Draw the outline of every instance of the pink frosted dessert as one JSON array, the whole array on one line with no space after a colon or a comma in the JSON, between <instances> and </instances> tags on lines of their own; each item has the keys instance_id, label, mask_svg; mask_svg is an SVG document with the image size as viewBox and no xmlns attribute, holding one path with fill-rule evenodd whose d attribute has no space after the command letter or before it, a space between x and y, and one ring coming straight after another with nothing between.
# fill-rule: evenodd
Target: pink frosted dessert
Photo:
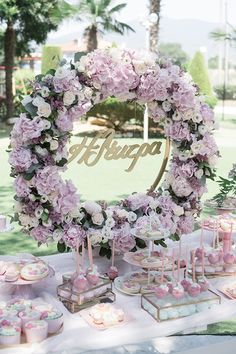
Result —
<instances>
[{"instance_id":1,"label":"pink frosted dessert","mask_svg":"<svg viewBox=\"0 0 236 354\"><path fill-rule=\"evenodd\" d=\"M220 258L219 259L219 254L215 252L213 252L208 255L208 260L210 264L216 264L218 263Z\"/></svg>"},{"instance_id":2,"label":"pink frosted dessert","mask_svg":"<svg viewBox=\"0 0 236 354\"><path fill-rule=\"evenodd\" d=\"M93 284L91 285L96 286L98 284L99 280L99 276L97 271L98 270L94 268L93 272L92 270L88 270L86 277L90 284Z\"/></svg>"},{"instance_id":3,"label":"pink frosted dessert","mask_svg":"<svg viewBox=\"0 0 236 354\"><path fill-rule=\"evenodd\" d=\"M19 314L18 315L22 322L22 327L24 333L25 331L25 327L26 323L32 320L39 320L41 316L41 313L38 311L30 309L26 309L26 310L19 312Z\"/></svg>"},{"instance_id":4,"label":"pink frosted dessert","mask_svg":"<svg viewBox=\"0 0 236 354\"><path fill-rule=\"evenodd\" d=\"M156 294L157 298L161 298L159 299L166 297L168 295L169 289L168 285L164 284L161 285L155 288L155 296Z\"/></svg>"},{"instance_id":5,"label":"pink frosted dessert","mask_svg":"<svg viewBox=\"0 0 236 354\"><path fill-rule=\"evenodd\" d=\"M108 269L107 274L110 280L114 280L117 276L118 278L118 271L117 267L113 266L112 266Z\"/></svg>"},{"instance_id":6,"label":"pink frosted dessert","mask_svg":"<svg viewBox=\"0 0 236 354\"><path fill-rule=\"evenodd\" d=\"M83 291L87 289L88 285L88 281L83 275L79 275L74 279L73 284L73 286L79 291Z\"/></svg>"},{"instance_id":7,"label":"pink frosted dessert","mask_svg":"<svg viewBox=\"0 0 236 354\"><path fill-rule=\"evenodd\" d=\"M234 254L229 252L230 253L226 253L223 257L224 262L227 264L233 264L235 262L235 258Z\"/></svg>"},{"instance_id":8,"label":"pink frosted dessert","mask_svg":"<svg viewBox=\"0 0 236 354\"><path fill-rule=\"evenodd\" d=\"M200 286L200 291L202 292L207 291L209 287L209 283L207 279L203 276L199 278L198 279L198 283Z\"/></svg>"},{"instance_id":9,"label":"pink frosted dessert","mask_svg":"<svg viewBox=\"0 0 236 354\"><path fill-rule=\"evenodd\" d=\"M197 283L193 283L193 284L189 286L187 291L190 296L195 297L199 295L201 291L201 286Z\"/></svg>"},{"instance_id":10,"label":"pink frosted dessert","mask_svg":"<svg viewBox=\"0 0 236 354\"><path fill-rule=\"evenodd\" d=\"M180 284L178 284L174 286L172 290L172 295L175 299L179 299L183 297L184 295L184 289L182 285Z\"/></svg>"},{"instance_id":11,"label":"pink frosted dessert","mask_svg":"<svg viewBox=\"0 0 236 354\"><path fill-rule=\"evenodd\" d=\"M7 326L12 326L21 328L22 323L20 318L17 316L5 316L0 318L0 327Z\"/></svg>"},{"instance_id":12,"label":"pink frosted dessert","mask_svg":"<svg viewBox=\"0 0 236 354\"><path fill-rule=\"evenodd\" d=\"M58 332L61 328L63 324L63 314L59 311L55 309L52 310L47 312L42 313L41 319L45 320L48 324L48 333L50 333L50 334Z\"/></svg>"},{"instance_id":13,"label":"pink frosted dessert","mask_svg":"<svg viewBox=\"0 0 236 354\"><path fill-rule=\"evenodd\" d=\"M11 325L7 325L5 326L1 326L0 329L0 345L7 346L11 345L15 345L20 344L21 333L21 329L22 328Z\"/></svg>"},{"instance_id":14,"label":"pink frosted dessert","mask_svg":"<svg viewBox=\"0 0 236 354\"><path fill-rule=\"evenodd\" d=\"M26 338L28 343L33 343L40 342L46 339L47 338L48 330L48 324L46 321L42 320L34 320L27 322L25 326L25 330Z\"/></svg>"},{"instance_id":15,"label":"pink frosted dessert","mask_svg":"<svg viewBox=\"0 0 236 354\"><path fill-rule=\"evenodd\" d=\"M174 285L172 281L168 281L170 282L166 282L168 283L166 284L169 290L169 293L172 294L173 289Z\"/></svg>"},{"instance_id":16,"label":"pink frosted dessert","mask_svg":"<svg viewBox=\"0 0 236 354\"><path fill-rule=\"evenodd\" d=\"M184 278L181 282L181 284L185 291L187 291L189 286L192 284L192 280L189 278Z\"/></svg>"}]
</instances>

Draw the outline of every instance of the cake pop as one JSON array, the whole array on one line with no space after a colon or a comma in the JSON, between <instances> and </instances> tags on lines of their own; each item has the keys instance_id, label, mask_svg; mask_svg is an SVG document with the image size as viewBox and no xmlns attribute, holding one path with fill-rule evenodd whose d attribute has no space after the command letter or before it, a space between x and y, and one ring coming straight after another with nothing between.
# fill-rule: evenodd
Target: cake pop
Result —
<instances>
[{"instance_id":1,"label":"cake pop","mask_svg":"<svg viewBox=\"0 0 236 354\"><path fill-rule=\"evenodd\" d=\"M85 277L85 276L81 274L79 275L75 278L73 282L73 286L80 291L81 291L85 290L88 286L88 281Z\"/></svg>"},{"instance_id":2,"label":"cake pop","mask_svg":"<svg viewBox=\"0 0 236 354\"><path fill-rule=\"evenodd\" d=\"M208 255L208 260L210 264L217 264L219 261L219 256L218 252L213 252Z\"/></svg>"},{"instance_id":3,"label":"cake pop","mask_svg":"<svg viewBox=\"0 0 236 354\"><path fill-rule=\"evenodd\" d=\"M185 291L187 291L188 287L192 284L192 280L189 278L184 278L181 282L181 284Z\"/></svg>"},{"instance_id":4,"label":"cake pop","mask_svg":"<svg viewBox=\"0 0 236 354\"><path fill-rule=\"evenodd\" d=\"M202 260L203 256L204 256L204 252L203 248L197 248L195 252L195 256L199 259L197 260Z\"/></svg>"},{"instance_id":5,"label":"cake pop","mask_svg":"<svg viewBox=\"0 0 236 354\"><path fill-rule=\"evenodd\" d=\"M99 281L99 277L98 273L97 268L98 267L94 266L92 271L90 268L88 269L86 277L90 284L95 285L93 286L97 285L98 281Z\"/></svg>"},{"instance_id":6,"label":"cake pop","mask_svg":"<svg viewBox=\"0 0 236 354\"><path fill-rule=\"evenodd\" d=\"M235 261L235 257L233 253L229 252L227 253L223 256L224 263L225 262L227 264L233 264Z\"/></svg>"},{"instance_id":7,"label":"cake pop","mask_svg":"<svg viewBox=\"0 0 236 354\"><path fill-rule=\"evenodd\" d=\"M179 283L176 283L178 284L174 286L172 290L172 295L175 299L179 299L183 297L184 295L184 290L183 286Z\"/></svg>"},{"instance_id":8,"label":"cake pop","mask_svg":"<svg viewBox=\"0 0 236 354\"><path fill-rule=\"evenodd\" d=\"M110 280L114 280L117 276L118 278L118 271L117 267L113 266L112 266L108 269L107 274Z\"/></svg>"},{"instance_id":9,"label":"cake pop","mask_svg":"<svg viewBox=\"0 0 236 354\"><path fill-rule=\"evenodd\" d=\"M194 297L199 295L201 291L201 287L198 283L194 283L189 286L187 291L190 296Z\"/></svg>"},{"instance_id":10,"label":"cake pop","mask_svg":"<svg viewBox=\"0 0 236 354\"><path fill-rule=\"evenodd\" d=\"M165 297L165 295L166 297L169 291L169 287L165 284L161 284L161 285L155 288L155 293L157 297L158 298L160 299Z\"/></svg>"},{"instance_id":11,"label":"cake pop","mask_svg":"<svg viewBox=\"0 0 236 354\"><path fill-rule=\"evenodd\" d=\"M209 287L209 283L207 279L203 276L198 278L198 283L200 286L200 291L202 292L207 291Z\"/></svg>"}]
</instances>

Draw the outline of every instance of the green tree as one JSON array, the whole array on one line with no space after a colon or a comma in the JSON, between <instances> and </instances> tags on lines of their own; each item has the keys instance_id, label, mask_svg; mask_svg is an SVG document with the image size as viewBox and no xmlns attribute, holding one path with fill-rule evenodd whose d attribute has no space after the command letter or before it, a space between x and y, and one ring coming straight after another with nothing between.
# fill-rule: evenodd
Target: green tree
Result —
<instances>
[{"instance_id":1,"label":"green tree","mask_svg":"<svg viewBox=\"0 0 236 354\"><path fill-rule=\"evenodd\" d=\"M191 75L193 80L198 86L200 90L200 93L204 94L206 96L206 100L209 105L213 107L216 105L217 101L216 97L213 92L211 84L209 77L208 72L203 54L199 51L197 51L194 56L189 65L189 66L188 70Z\"/></svg>"},{"instance_id":2,"label":"green tree","mask_svg":"<svg viewBox=\"0 0 236 354\"><path fill-rule=\"evenodd\" d=\"M186 65L187 61L188 63L189 58L187 54L182 48L180 43L175 43L169 42L171 43L161 43L159 47L159 52L161 56L167 59L171 59L173 63L178 65L181 66Z\"/></svg>"},{"instance_id":3,"label":"green tree","mask_svg":"<svg viewBox=\"0 0 236 354\"><path fill-rule=\"evenodd\" d=\"M11 118L14 114L13 94L12 83L12 79L15 62L15 56L21 56L25 54L29 54L32 49L32 43L40 44L45 41L49 32L56 29L63 15L68 15L71 8L71 15L72 13L72 7L63 0L40 0L36 1L28 0L0 0L0 22L5 29L3 34L4 48L5 80L6 78L6 101L7 111L6 118Z\"/></svg>"},{"instance_id":4,"label":"green tree","mask_svg":"<svg viewBox=\"0 0 236 354\"><path fill-rule=\"evenodd\" d=\"M62 57L62 52L60 47L56 46L44 46L43 49L42 55L42 59L41 70L42 74L45 74L48 70L57 68Z\"/></svg>"},{"instance_id":5,"label":"green tree","mask_svg":"<svg viewBox=\"0 0 236 354\"><path fill-rule=\"evenodd\" d=\"M211 38L216 41L223 41L228 40L234 47L236 44L236 27L232 26L231 24L227 23L228 27L229 27L229 31L225 32L227 31L220 29L221 28L215 30L211 32L210 33L210 38Z\"/></svg>"},{"instance_id":6,"label":"green tree","mask_svg":"<svg viewBox=\"0 0 236 354\"><path fill-rule=\"evenodd\" d=\"M80 14L89 22L89 26L86 27L84 34L87 44L87 50L88 52L92 51L97 48L98 44L98 32L102 33L109 32L114 32L118 33L122 35L127 31L134 31L129 25L119 21L116 18L116 14L122 10L127 4L123 3L112 6L113 0L81 0L78 9Z\"/></svg>"}]
</instances>

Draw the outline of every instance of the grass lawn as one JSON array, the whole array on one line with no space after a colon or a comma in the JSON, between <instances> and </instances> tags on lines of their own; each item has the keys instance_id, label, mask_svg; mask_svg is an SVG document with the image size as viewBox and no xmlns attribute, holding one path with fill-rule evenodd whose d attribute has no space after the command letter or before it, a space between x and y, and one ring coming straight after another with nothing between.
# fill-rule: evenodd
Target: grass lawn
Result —
<instances>
[{"instance_id":1,"label":"grass lawn","mask_svg":"<svg viewBox=\"0 0 236 354\"><path fill-rule=\"evenodd\" d=\"M101 159L97 165L93 168L77 164L75 160L69 165L67 171L63 174L65 178L74 180L72 181L77 187L82 199L91 199L96 200L100 199L114 202L135 191L145 191L153 182L158 172L161 161L160 157L147 156L140 159L132 172L128 173L124 171L130 165L130 160L108 161ZM14 225L14 230L5 234L0 234L0 254L14 254L18 252L30 252L36 255L43 255L57 252L55 245L37 247L37 244L22 233L18 225ZM9 177L10 169L8 162L8 155L5 151L9 142L7 132L0 129L0 213L7 214L12 214L13 197L14 193L12 187L13 179ZM219 131L216 132L216 137L222 157L219 162L218 167L218 174L225 176L234 161L235 163L236 141L236 125L228 122L222 125ZM142 143L142 139L119 139L119 145L129 144ZM209 190L208 194L203 197L205 199L215 194L216 188L215 183L210 181L208 184ZM73 137L71 144L80 142L82 138Z\"/></svg>"}]
</instances>

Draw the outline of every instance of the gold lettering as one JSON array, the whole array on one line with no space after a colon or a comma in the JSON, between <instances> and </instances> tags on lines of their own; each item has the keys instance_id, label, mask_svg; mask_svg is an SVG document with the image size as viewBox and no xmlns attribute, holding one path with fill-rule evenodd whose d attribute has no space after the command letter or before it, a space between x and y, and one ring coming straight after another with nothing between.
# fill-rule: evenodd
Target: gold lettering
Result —
<instances>
[{"instance_id":1,"label":"gold lettering","mask_svg":"<svg viewBox=\"0 0 236 354\"><path fill-rule=\"evenodd\" d=\"M133 170L138 161L140 157L144 157L148 154L152 155L156 155L161 153L161 148L162 142L153 142L152 144L144 143L141 145L137 144L120 146L118 142L114 140L115 132L113 129L109 129L104 132L98 133L88 144L88 137L83 138L81 144L76 144L69 148L69 152L71 155L68 161L69 164L72 161L77 157L79 157L77 163L81 164L84 163L90 167L96 165L100 160L103 155L106 160L130 159L132 160L129 166L125 171L129 172ZM99 139L105 139L101 144Z\"/></svg>"}]
</instances>

